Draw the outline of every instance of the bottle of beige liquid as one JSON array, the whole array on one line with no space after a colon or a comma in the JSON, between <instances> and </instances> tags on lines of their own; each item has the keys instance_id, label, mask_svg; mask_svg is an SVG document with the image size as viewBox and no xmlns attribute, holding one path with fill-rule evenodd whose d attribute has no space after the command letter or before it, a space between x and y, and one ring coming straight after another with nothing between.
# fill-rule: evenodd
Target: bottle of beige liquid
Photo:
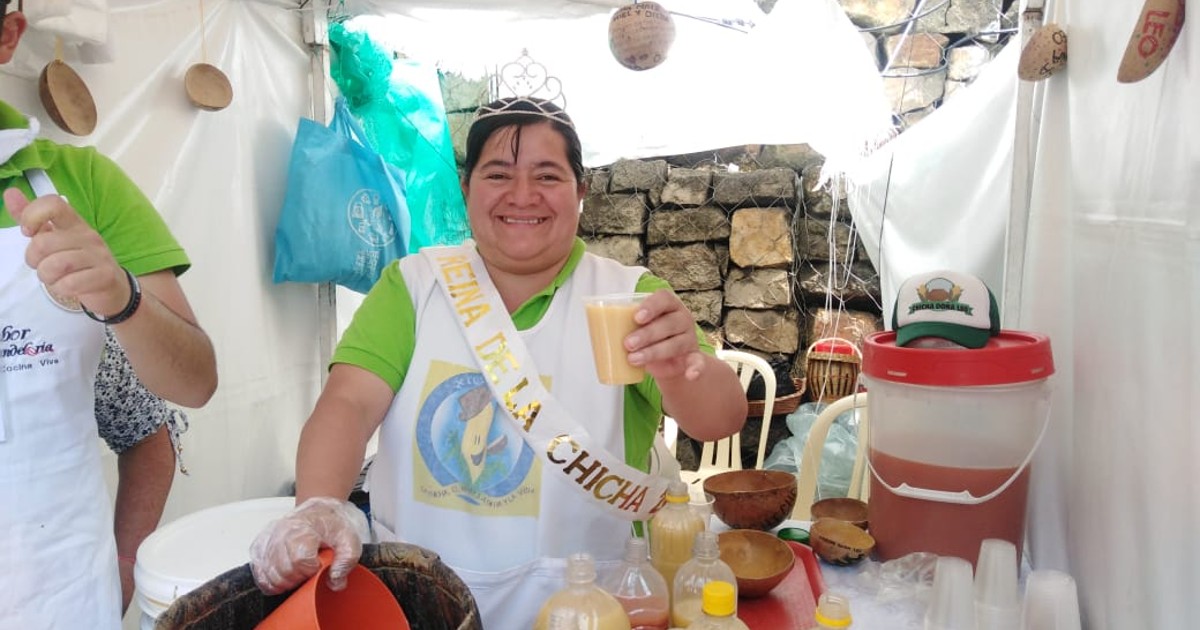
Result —
<instances>
[{"instance_id":1,"label":"bottle of beige liquid","mask_svg":"<svg viewBox=\"0 0 1200 630\"><path fill-rule=\"evenodd\" d=\"M572 630L631 630L629 619L622 605L613 597L595 584L596 572L592 557L585 552L568 556L566 571L566 586L551 596L541 608L534 624L534 630L549 630L553 627L566 627Z\"/></svg>"},{"instance_id":2,"label":"bottle of beige liquid","mask_svg":"<svg viewBox=\"0 0 1200 630\"><path fill-rule=\"evenodd\" d=\"M702 517L689 507L688 487L683 481L675 480L668 486L665 505L652 517L649 528L650 558L652 564L662 576L669 588L673 583L677 570L692 557L692 547L697 533L705 530L705 523Z\"/></svg>"}]
</instances>

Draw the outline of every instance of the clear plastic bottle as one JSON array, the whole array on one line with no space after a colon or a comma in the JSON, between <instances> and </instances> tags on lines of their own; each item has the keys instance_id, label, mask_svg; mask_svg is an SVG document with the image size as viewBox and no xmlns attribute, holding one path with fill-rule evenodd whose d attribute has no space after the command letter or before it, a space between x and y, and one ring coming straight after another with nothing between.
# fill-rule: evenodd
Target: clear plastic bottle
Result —
<instances>
[{"instance_id":1,"label":"clear plastic bottle","mask_svg":"<svg viewBox=\"0 0 1200 630\"><path fill-rule=\"evenodd\" d=\"M651 518L649 538L651 563L663 577L669 588L673 583L674 577L678 569L692 557L692 546L696 534L705 530L705 522L689 505L689 496L687 484L676 479L669 486L666 495L666 504Z\"/></svg>"},{"instance_id":2,"label":"clear plastic bottle","mask_svg":"<svg viewBox=\"0 0 1200 630\"><path fill-rule=\"evenodd\" d=\"M600 586L619 601L629 617L632 630L667 630L670 624L669 611L670 590L665 580L649 561L647 540L634 536L626 541L624 562L601 580Z\"/></svg>"},{"instance_id":3,"label":"clear plastic bottle","mask_svg":"<svg viewBox=\"0 0 1200 630\"><path fill-rule=\"evenodd\" d=\"M719 580L707 582L703 589L702 611L700 616L688 627L692 630L749 630L748 626L736 616L736 592L733 584Z\"/></svg>"},{"instance_id":4,"label":"clear plastic bottle","mask_svg":"<svg viewBox=\"0 0 1200 630\"><path fill-rule=\"evenodd\" d=\"M811 630L842 630L851 626L852 618L850 612L850 606L848 598L840 594L828 591L820 596L814 615L815 625Z\"/></svg>"},{"instance_id":5,"label":"clear plastic bottle","mask_svg":"<svg viewBox=\"0 0 1200 630\"><path fill-rule=\"evenodd\" d=\"M695 535L692 558L679 569L673 582L672 601L672 625L681 628L686 628L700 616L702 609L704 585L710 582L719 581L730 583L736 599L736 578L731 568L720 559L718 536L715 532L701 531Z\"/></svg>"},{"instance_id":6,"label":"clear plastic bottle","mask_svg":"<svg viewBox=\"0 0 1200 630\"><path fill-rule=\"evenodd\" d=\"M585 552L568 556L566 570L566 586L552 595L542 606L534 624L534 630L549 630L567 623L572 630L631 630L628 617L618 601L595 584L596 572L592 557Z\"/></svg>"}]
</instances>

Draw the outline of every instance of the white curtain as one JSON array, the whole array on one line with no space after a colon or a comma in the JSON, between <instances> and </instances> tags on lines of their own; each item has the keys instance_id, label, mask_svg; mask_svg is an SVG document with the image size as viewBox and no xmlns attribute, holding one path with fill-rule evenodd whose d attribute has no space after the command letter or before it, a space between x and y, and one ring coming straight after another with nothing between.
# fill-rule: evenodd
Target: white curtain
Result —
<instances>
[{"instance_id":1,"label":"white curtain","mask_svg":"<svg viewBox=\"0 0 1200 630\"><path fill-rule=\"evenodd\" d=\"M1056 362L1052 427L1035 460L1030 500L1029 542L1033 567L1067 570L1077 581L1086 628L1100 630L1140 628L1191 630L1200 622L1200 490L1193 480L1200 478L1200 336L1194 324L1200 314L1200 28L1194 15L1165 63L1147 79L1127 86L1116 82L1116 70L1141 8L1141 0L1066 0L1046 16L1068 30L1070 58L1067 68L1038 87L1044 93L1035 114L1037 141L1019 319L1004 326L1050 334ZM1006 51L971 88L896 141L890 193L884 220L881 166L860 171L851 207L884 278L884 297L889 311L897 282L916 269L947 265L978 273L997 289L1004 274L1002 252L1016 95L1012 51ZM954 107L975 92L982 94L968 117ZM1004 80L991 81L995 70L1006 72ZM883 223L882 251L876 234Z\"/></svg>"},{"instance_id":2,"label":"white curtain","mask_svg":"<svg viewBox=\"0 0 1200 630\"><path fill-rule=\"evenodd\" d=\"M1200 335L1194 324L1200 316L1200 39L1200 24L1193 13L1169 58L1154 74L1139 83L1124 85L1115 82L1116 69L1143 4L1137 0L1100 3L1072 0L1057 14L1068 26L1070 57L1067 72L1047 86L1031 208L1020 326L1052 333L1058 366L1054 449L1041 453L1031 521L1034 562L1070 570L1078 582L1089 629L1143 628L1192 629L1200 622L1200 488L1192 481L1200 477Z\"/></svg>"}]
</instances>

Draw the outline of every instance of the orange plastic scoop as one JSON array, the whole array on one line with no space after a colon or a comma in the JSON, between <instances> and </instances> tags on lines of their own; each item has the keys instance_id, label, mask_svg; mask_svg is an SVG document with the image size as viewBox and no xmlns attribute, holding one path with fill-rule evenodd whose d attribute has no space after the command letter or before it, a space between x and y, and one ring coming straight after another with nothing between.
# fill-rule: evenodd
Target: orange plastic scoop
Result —
<instances>
[{"instance_id":1,"label":"orange plastic scoop","mask_svg":"<svg viewBox=\"0 0 1200 630\"><path fill-rule=\"evenodd\" d=\"M320 552L321 567L317 574L302 585L282 604L257 626L257 630L409 630L410 626L404 613L390 590L377 576L361 565L356 565L348 575L346 588L341 591L334 591L329 588L326 575L333 558L332 550L325 549Z\"/></svg>"}]
</instances>

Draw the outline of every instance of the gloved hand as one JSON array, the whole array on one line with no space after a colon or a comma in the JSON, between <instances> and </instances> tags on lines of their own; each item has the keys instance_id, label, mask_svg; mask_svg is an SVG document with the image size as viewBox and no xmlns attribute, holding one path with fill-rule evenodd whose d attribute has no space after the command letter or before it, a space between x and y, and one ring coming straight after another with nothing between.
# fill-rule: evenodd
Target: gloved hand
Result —
<instances>
[{"instance_id":1,"label":"gloved hand","mask_svg":"<svg viewBox=\"0 0 1200 630\"><path fill-rule=\"evenodd\" d=\"M337 591L346 587L346 577L359 560L362 550L362 541L369 536L365 514L352 503L330 497L311 497L287 515L271 522L254 540L250 549L252 574L258 586L265 594L272 595L288 591L317 573L320 567L318 552L321 548L331 548L335 555L328 572L330 589Z\"/></svg>"}]
</instances>

